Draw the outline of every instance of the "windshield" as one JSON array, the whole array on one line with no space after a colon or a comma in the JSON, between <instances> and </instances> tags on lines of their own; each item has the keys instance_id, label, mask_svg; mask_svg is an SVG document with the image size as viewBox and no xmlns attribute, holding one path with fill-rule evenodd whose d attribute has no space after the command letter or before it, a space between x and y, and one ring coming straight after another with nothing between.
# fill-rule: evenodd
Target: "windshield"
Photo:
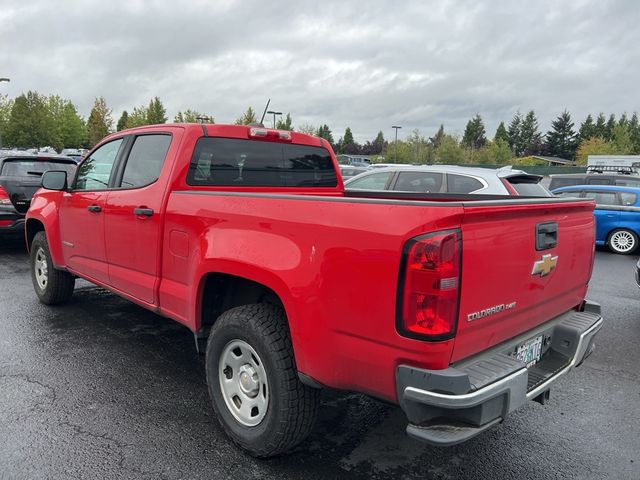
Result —
<instances>
[{"instance_id":1,"label":"windshield","mask_svg":"<svg viewBox=\"0 0 640 480\"><path fill-rule=\"evenodd\" d=\"M40 177L45 172L49 170L65 170L69 175L75 173L76 164L68 161L43 160L33 159L8 159L4 161L0 175L4 176L19 177Z\"/></svg>"}]
</instances>

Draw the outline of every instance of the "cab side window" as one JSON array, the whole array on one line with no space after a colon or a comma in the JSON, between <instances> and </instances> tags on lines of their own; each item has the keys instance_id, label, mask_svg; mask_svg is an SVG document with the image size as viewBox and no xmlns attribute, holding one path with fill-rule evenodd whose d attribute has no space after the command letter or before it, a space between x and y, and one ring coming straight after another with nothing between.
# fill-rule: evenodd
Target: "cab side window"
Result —
<instances>
[{"instance_id":1,"label":"cab side window","mask_svg":"<svg viewBox=\"0 0 640 480\"><path fill-rule=\"evenodd\" d=\"M107 143L96 150L79 166L74 188L73 190L90 191L108 190L111 173L113 166L123 142L122 138Z\"/></svg>"},{"instance_id":2,"label":"cab side window","mask_svg":"<svg viewBox=\"0 0 640 480\"><path fill-rule=\"evenodd\" d=\"M171 141L171 136L167 134L153 134L137 136L128 156L121 183L121 188L137 188L146 186L152 184L158 179L168 151Z\"/></svg>"}]
</instances>

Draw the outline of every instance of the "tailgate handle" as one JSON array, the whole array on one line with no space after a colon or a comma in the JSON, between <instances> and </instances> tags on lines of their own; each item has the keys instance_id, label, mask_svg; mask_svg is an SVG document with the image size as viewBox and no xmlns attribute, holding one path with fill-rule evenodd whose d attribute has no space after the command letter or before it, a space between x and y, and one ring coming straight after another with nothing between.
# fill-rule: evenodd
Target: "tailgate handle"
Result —
<instances>
[{"instance_id":1,"label":"tailgate handle","mask_svg":"<svg viewBox=\"0 0 640 480\"><path fill-rule=\"evenodd\" d=\"M552 248L556 246L558 241L558 227L556 222L550 222L546 223L536 224L536 250L546 250Z\"/></svg>"}]
</instances>

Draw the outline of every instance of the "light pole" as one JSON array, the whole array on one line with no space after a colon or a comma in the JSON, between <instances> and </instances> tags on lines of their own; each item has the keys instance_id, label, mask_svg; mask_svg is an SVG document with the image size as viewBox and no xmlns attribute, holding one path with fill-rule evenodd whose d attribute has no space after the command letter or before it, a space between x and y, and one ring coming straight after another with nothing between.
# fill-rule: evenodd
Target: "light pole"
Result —
<instances>
[{"instance_id":1,"label":"light pole","mask_svg":"<svg viewBox=\"0 0 640 480\"><path fill-rule=\"evenodd\" d=\"M276 117L277 115L280 116L282 115L282 112L270 111L265 112L268 114L272 114L273 116L273 126L274 130L276 126Z\"/></svg>"},{"instance_id":2,"label":"light pole","mask_svg":"<svg viewBox=\"0 0 640 480\"><path fill-rule=\"evenodd\" d=\"M395 125L391 127L394 129L395 129L395 156L394 163L397 163L397 155L398 149L397 151L398 143L397 145L398 137L398 129L400 129L403 127L401 126L395 126Z\"/></svg>"},{"instance_id":3,"label":"light pole","mask_svg":"<svg viewBox=\"0 0 640 480\"><path fill-rule=\"evenodd\" d=\"M0 82L10 82L10 79L5 77L1 77L3 78L0 78ZM0 148L2 148L2 139L0 135Z\"/></svg>"}]
</instances>

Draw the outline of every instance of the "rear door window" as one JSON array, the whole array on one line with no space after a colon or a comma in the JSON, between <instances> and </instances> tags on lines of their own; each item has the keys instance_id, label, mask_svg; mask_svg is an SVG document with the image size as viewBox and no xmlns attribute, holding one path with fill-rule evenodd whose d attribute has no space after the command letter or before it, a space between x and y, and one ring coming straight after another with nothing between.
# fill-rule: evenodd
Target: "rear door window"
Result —
<instances>
[{"instance_id":1,"label":"rear door window","mask_svg":"<svg viewBox=\"0 0 640 480\"><path fill-rule=\"evenodd\" d=\"M121 188L135 188L149 185L157 180L159 176L167 154L171 141L171 136L167 134L155 134L151 135L144 135L136 137L128 157L121 182Z\"/></svg>"},{"instance_id":2,"label":"rear door window","mask_svg":"<svg viewBox=\"0 0 640 480\"><path fill-rule=\"evenodd\" d=\"M448 193L453 193L462 194L471 193L484 187L483 183L477 179L472 177L454 174L447 174L447 189Z\"/></svg>"},{"instance_id":3,"label":"rear door window","mask_svg":"<svg viewBox=\"0 0 640 480\"><path fill-rule=\"evenodd\" d=\"M417 192L432 193L441 191L443 180L443 174L434 172L403 171L399 173L395 186L393 189L397 191Z\"/></svg>"},{"instance_id":4,"label":"rear door window","mask_svg":"<svg viewBox=\"0 0 640 480\"><path fill-rule=\"evenodd\" d=\"M393 172L387 171L389 172L380 172L367 175L356 179L349 183L346 188L351 189L374 190L384 190L387 183Z\"/></svg>"},{"instance_id":5,"label":"rear door window","mask_svg":"<svg viewBox=\"0 0 640 480\"><path fill-rule=\"evenodd\" d=\"M337 183L336 171L329 151L321 147L252 140L206 137L198 140L190 166L186 182L191 185L235 186L328 187L335 187Z\"/></svg>"},{"instance_id":6,"label":"rear door window","mask_svg":"<svg viewBox=\"0 0 640 480\"><path fill-rule=\"evenodd\" d=\"M609 192L589 191L585 191L585 198L595 199L596 205L600 206L615 205L620 205L620 203L616 192Z\"/></svg>"}]
</instances>

